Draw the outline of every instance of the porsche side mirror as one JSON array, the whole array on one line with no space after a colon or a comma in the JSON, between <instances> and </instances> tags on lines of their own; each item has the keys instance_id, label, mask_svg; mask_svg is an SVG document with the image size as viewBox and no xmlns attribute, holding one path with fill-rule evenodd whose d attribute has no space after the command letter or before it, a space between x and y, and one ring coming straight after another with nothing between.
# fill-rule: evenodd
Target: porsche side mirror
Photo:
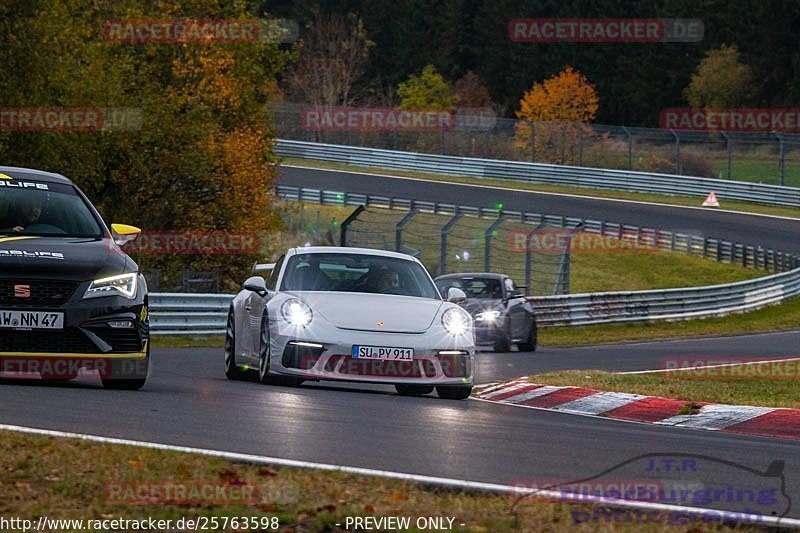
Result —
<instances>
[{"instance_id":1,"label":"porsche side mirror","mask_svg":"<svg viewBox=\"0 0 800 533\"><path fill-rule=\"evenodd\" d=\"M136 239L141 232L141 229L137 227L124 224L111 224L111 228L114 241L117 245L121 246Z\"/></svg>"},{"instance_id":2,"label":"porsche side mirror","mask_svg":"<svg viewBox=\"0 0 800 533\"><path fill-rule=\"evenodd\" d=\"M260 276L252 276L245 281L243 287L247 290L254 292L262 296L267 295L267 290L264 278Z\"/></svg>"},{"instance_id":3,"label":"porsche side mirror","mask_svg":"<svg viewBox=\"0 0 800 533\"><path fill-rule=\"evenodd\" d=\"M459 304L465 301L467 297L464 291L456 287L450 287L447 293L447 298L448 302Z\"/></svg>"}]
</instances>

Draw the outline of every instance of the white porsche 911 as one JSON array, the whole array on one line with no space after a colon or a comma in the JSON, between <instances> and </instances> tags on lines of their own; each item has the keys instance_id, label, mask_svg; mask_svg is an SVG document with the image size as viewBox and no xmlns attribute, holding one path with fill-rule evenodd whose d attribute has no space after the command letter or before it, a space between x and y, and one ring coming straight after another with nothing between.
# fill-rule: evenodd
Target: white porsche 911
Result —
<instances>
[{"instance_id":1,"label":"white porsche 911","mask_svg":"<svg viewBox=\"0 0 800 533\"><path fill-rule=\"evenodd\" d=\"M466 399L472 391L475 347L472 318L457 303L466 297L459 288L451 288L444 300L424 267L417 259L404 254L380 250L340 247L306 247L291 249L274 264L254 266L254 273L270 272L268 279L256 275L245 281L243 290L233 299L228 318L225 351L225 371L228 379L243 379L250 369L257 369L260 382L295 385L305 380L339 380L393 384L399 394L418 395L431 393L435 387L440 398Z\"/></svg>"}]
</instances>

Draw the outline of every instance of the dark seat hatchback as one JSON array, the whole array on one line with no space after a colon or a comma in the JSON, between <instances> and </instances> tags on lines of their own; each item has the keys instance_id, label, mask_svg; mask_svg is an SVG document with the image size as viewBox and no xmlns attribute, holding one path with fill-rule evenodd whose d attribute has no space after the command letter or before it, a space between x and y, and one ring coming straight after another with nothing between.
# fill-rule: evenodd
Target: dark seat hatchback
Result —
<instances>
[{"instance_id":1,"label":"dark seat hatchback","mask_svg":"<svg viewBox=\"0 0 800 533\"><path fill-rule=\"evenodd\" d=\"M87 197L67 178L58 174L13 167L0 167L0 378L40 376L45 380L62 381L73 379L81 372L98 371L105 388L140 389L146 382L149 364L149 327L147 287L136 263L122 251L121 246L135 238L141 230L132 226L112 223L110 230Z\"/></svg>"}]
</instances>

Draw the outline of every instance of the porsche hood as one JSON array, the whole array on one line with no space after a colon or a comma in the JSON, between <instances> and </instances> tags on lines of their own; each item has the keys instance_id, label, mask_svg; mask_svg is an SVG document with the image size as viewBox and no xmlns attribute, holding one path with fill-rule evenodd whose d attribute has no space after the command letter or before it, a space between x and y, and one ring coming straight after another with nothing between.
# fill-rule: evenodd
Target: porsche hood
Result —
<instances>
[{"instance_id":1,"label":"porsche hood","mask_svg":"<svg viewBox=\"0 0 800 533\"><path fill-rule=\"evenodd\" d=\"M429 329L444 302L440 300L395 295L363 293L294 291L289 293L299 298L311 307L312 311L320 315L340 329L394 333L423 333Z\"/></svg>"}]
</instances>

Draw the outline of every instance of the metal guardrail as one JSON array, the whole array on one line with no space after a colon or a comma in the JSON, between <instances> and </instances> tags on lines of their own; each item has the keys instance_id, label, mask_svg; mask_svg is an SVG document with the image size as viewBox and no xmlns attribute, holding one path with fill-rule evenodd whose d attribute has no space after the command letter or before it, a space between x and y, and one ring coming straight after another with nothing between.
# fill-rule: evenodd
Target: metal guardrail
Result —
<instances>
[{"instance_id":1,"label":"metal guardrail","mask_svg":"<svg viewBox=\"0 0 800 533\"><path fill-rule=\"evenodd\" d=\"M752 310L800 295L800 258L788 253L698 236L600 221L513 211L503 211L467 206L280 186L277 192L282 198L338 205L365 205L404 209L415 209L435 213L453 214L457 209L466 216L495 217L501 216L535 224L545 223L571 229L583 223L584 230L600 235L650 244L656 248L682 251L722 261L734 262L779 273L752 280L711 286L657 290L575 294L571 295L532 297L539 324L546 327L686 319L719 316ZM190 335L222 334L225 330L227 311L234 295L215 294L153 293L150 297L152 333L159 335L177 334Z\"/></svg>"},{"instance_id":2,"label":"metal guardrail","mask_svg":"<svg viewBox=\"0 0 800 533\"><path fill-rule=\"evenodd\" d=\"M220 334L225 333L227 314L233 295L223 294L163 293L151 293L149 297L150 313L150 329L153 334L160 335L197 335Z\"/></svg>"},{"instance_id":3,"label":"metal guardrail","mask_svg":"<svg viewBox=\"0 0 800 533\"><path fill-rule=\"evenodd\" d=\"M721 198L796 207L800 207L800 188L745 182L687 176L522 162L449 156L287 140L278 140L276 151L281 156L343 163L371 167L493 179L638 192L704 197L713 190Z\"/></svg>"}]
</instances>

